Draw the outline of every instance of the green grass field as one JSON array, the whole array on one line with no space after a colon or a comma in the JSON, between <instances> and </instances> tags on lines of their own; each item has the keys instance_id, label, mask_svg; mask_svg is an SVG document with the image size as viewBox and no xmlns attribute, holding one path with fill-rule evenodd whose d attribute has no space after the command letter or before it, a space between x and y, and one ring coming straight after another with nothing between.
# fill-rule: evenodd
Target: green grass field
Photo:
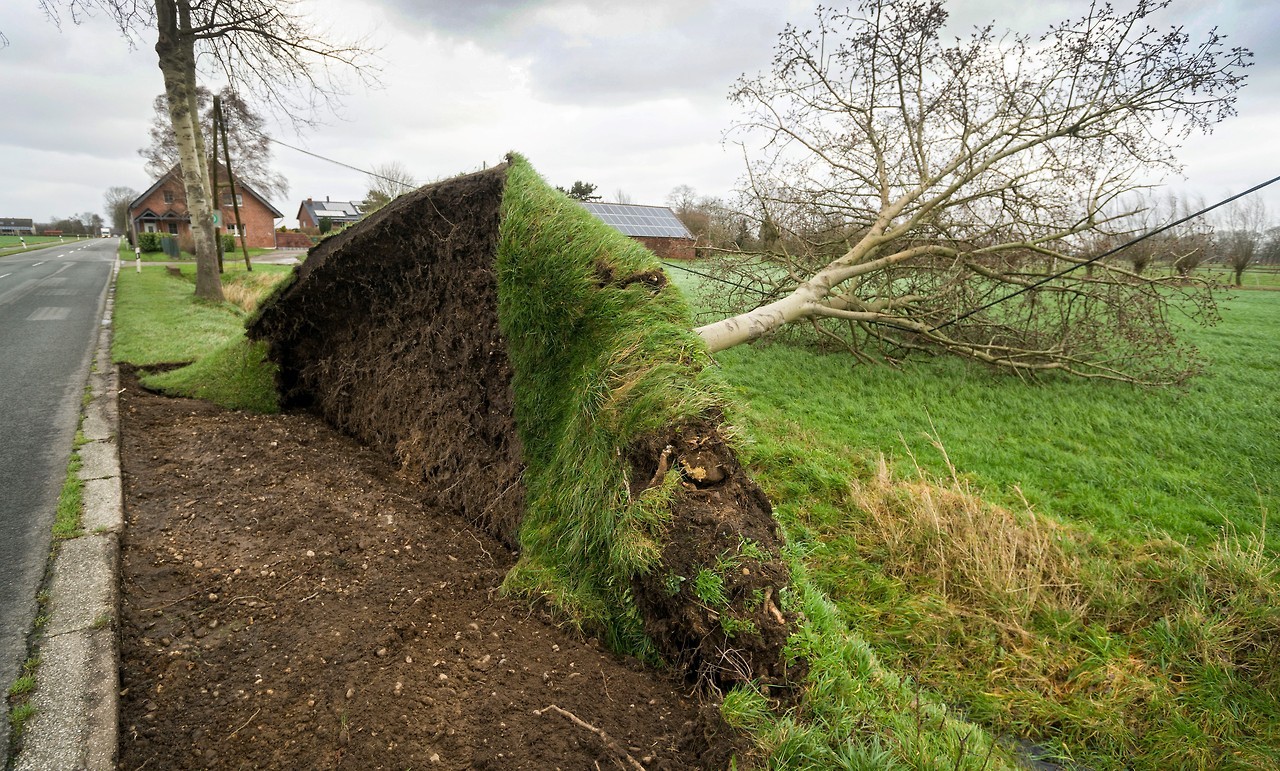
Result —
<instances>
[{"instance_id":1,"label":"green grass field","mask_svg":"<svg viewBox=\"0 0 1280 771\"><path fill-rule=\"evenodd\" d=\"M1023 381L956 360L924 359L897 367L856 365L848 358L784 345L745 346L717 355L724 374L741 396L737 421L750 441L752 467L772 498L815 579L884 664L913 679L995 735L1031 740L1046 756L1098 768L1271 768L1280 764L1280 672L1273 647L1280 636L1280 597L1275 528L1266 525L1280 500L1280 292L1239 292L1225 304L1221 325L1187 332L1211 361L1206 373L1182 390L1145 389L1057 377Z\"/></svg>"},{"instance_id":2,"label":"green grass field","mask_svg":"<svg viewBox=\"0 0 1280 771\"><path fill-rule=\"evenodd\" d=\"M1271 288L1280 289L1280 266L1272 265L1254 265L1245 270L1242 276L1241 287L1246 288ZM1196 274L1206 276L1220 283L1233 285L1235 280L1234 273L1231 269L1216 265L1211 266L1202 266L1196 270Z\"/></svg>"},{"instance_id":3,"label":"green grass field","mask_svg":"<svg viewBox=\"0 0 1280 771\"><path fill-rule=\"evenodd\" d=\"M59 237L39 236L19 236L1 235L0 240L0 257L5 257L24 254L29 252L33 253L46 248L52 248L62 243L68 244L76 241L75 237L69 237L60 242ZM23 248L21 238L26 240L26 248Z\"/></svg>"},{"instance_id":4,"label":"green grass field","mask_svg":"<svg viewBox=\"0 0 1280 771\"><path fill-rule=\"evenodd\" d=\"M20 247L24 239L28 246L31 246L59 241L59 237L55 236L25 235L27 236L7 235L0 235L0 249L7 249L13 247ZM66 237L64 242L77 240L74 236Z\"/></svg>"},{"instance_id":5,"label":"green grass field","mask_svg":"<svg viewBox=\"0 0 1280 771\"><path fill-rule=\"evenodd\" d=\"M991 499L1012 504L1022 495L1038 510L1117 534L1141 537L1153 531L1201 543L1216 538L1227 525L1251 534L1260 526L1263 510L1280 511L1280 435L1273 420L1280 411L1280 294L1242 293L1228 302L1221 326L1188 331L1210 361L1208 372L1184 389L1149 389L1059 377L1026 382L953 359L919 360L901 367L857 366L846 356L822 355L783 345L738 348L718 356L725 373L751 407L753 423L819 432L825 442L861 450L866 463L882 452L901 464L912 458L937 475L946 471L945 460L932 444L940 440L955 466Z\"/></svg>"}]
</instances>

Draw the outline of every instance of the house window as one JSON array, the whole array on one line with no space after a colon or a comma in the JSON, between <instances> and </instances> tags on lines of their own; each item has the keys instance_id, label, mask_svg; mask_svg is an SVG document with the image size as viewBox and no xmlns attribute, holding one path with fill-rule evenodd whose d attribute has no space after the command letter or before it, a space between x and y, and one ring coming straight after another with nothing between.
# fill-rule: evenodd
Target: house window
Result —
<instances>
[{"instance_id":1,"label":"house window","mask_svg":"<svg viewBox=\"0 0 1280 771\"><path fill-rule=\"evenodd\" d=\"M234 236L238 237L242 235L239 224L233 223L228 223L226 226L226 232ZM247 235L247 226L245 232Z\"/></svg>"},{"instance_id":2,"label":"house window","mask_svg":"<svg viewBox=\"0 0 1280 771\"><path fill-rule=\"evenodd\" d=\"M143 226L143 231L148 233L152 233L157 232L156 222L145 222Z\"/></svg>"},{"instance_id":3,"label":"house window","mask_svg":"<svg viewBox=\"0 0 1280 771\"><path fill-rule=\"evenodd\" d=\"M170 204L174 203L174 196L173 191L165 190L163 194L163 199L165 204Z\"/></svg>"},{"instance_id":4,"label":"house window","mask_svg":"<svg viewBox=\"0 0 1280 771\"><path fill-rule=\"evenodd\" d=\"M173 235L178 235L178 223L168 223L168 229L169 233Z\"/></svg>"},{"instance_id":5,"label":"house window","mask_svg":"<svg viewBox=\"0 0 1280 771\"><path fill-rule=\"evenodd\" d=\"M223 193L223 206L229 206L233 205L230 193ZM243 199L242 194L235 194L235 206L243 206Z\"/></svg>"}]
</instances>

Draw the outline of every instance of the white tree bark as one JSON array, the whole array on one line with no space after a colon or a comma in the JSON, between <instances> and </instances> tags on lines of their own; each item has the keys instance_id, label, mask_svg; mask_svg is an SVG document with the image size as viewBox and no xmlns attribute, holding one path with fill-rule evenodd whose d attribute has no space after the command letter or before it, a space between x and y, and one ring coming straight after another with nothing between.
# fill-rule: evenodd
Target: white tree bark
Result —
<instances>
[{"instance_id":1,"label":"white tree bark","mask_svg":"<svg viewBox=\"0 0 1280 771\"><path fill-rule=\"evenodd\" d=\"M190 13L188 0L156 0L158 39L156 45L159 66L163 76L170 117L180 157L180 165L196 255L197 271L195 295L200 298L221 301L223 296L218 269L210 183L206 169L198 115L194 109L196 85L193 37L182 32L190 29Z\"/></svg>"}]
</instances>

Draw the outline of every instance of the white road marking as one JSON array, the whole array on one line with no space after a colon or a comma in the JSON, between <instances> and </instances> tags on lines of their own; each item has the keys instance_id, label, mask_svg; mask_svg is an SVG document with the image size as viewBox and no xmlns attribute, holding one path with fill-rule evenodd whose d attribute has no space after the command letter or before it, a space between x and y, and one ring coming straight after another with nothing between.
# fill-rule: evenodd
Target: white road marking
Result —
<instances>
[{"instance_id":1,"label":"white road marking","mask_svg":"<svg viewBox=\"0 0 1280 771\"><path fill-rule=\"evenodd\" d=\"M0 279L5 278L13 274L10 273L8 274L6 274L0 275Z\"/></svg>"},{"instance_id":2,"label":"white road marking","mask_svg":"<svg viewBox=\"0 0 1280 771\"><path fill-rule=\"evenodd\" d=\"M31 267L37 267L43 264L44 264L43 260L42 262L38 262L33 264Z\"/></svg>"},{"instance_id":3,"label":"white road marking","mask_svg":"<svg viewBox=\"0 0 1280 771\"><path fill-rule=\"evenodd\" d=\"M53 321L64 320L68 318L70 313L71 308L67 307L40 307L27 318L28 321Z\"/></svg>"},{"instance_id":4,"label":"white road marking","mask_svg":"<svg viewBox=\"0 0 1280 771\"><path fill-rule=\"evenodd\" d=\"M21 283L12 289L0 295L0 305L5 305L24 296L36 286L37 281L30 279Z\"/></svg>"}]
</instances>

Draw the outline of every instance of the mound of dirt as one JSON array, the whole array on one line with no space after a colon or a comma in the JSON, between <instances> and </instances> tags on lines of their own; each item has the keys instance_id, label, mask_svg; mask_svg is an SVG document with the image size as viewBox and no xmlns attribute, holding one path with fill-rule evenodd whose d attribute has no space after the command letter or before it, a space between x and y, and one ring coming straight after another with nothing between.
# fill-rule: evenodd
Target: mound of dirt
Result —
<instances>
[{"instance_id":1,"label":"mound of dirt","mask_svg":"<svg viewBox=\"0 0 1280 771\"><path fill-rule=\"evenodd\" d=\"M270 341L270 358L279 365L279 384L284 407L311 406L335 426L379 452L396 459L420 486L419 497L449 506L514 548L524 501L522 452L514 418L510 365L497 319L497 284L493 270L506 165L405 194L363 222L321 242L296 270L296 278L283 293L267 302L249 329L251 336Z\"/></svg>"},{"instance_id":2,"label":"mound of dirt","mask_svg":"<svg viewBox=\"0 0 1280 771\"><path fill-rule=\"evenodd\" d=\"M779 554L784 543L767 497L746 473L713 422L698 422L638 441L627 454L633 468L632 489L635 495L652 486L671 468L681 475L680 488L672 505L673 519L661 560L662 568L633 579L636 600L645 608L646 630L665 656L725 687L757 679L778 686L799 678L802 671L786 672L782 652L793 622L779 608L780 599L773 592L789 583L789 569Z\"/></svg>"},{"instance_id":3,"label":"mound of dirt","mask_svg":"<svg viewBox=\"0 0 1280 771\"><path fill-rule=\"evenodd\" d=\"M509 549L450 512L427 507L382 456L337 433L307 413L264 416L229 413L206 403L147 394L126 374L121 402L121 450L127 521L123 542L121 768L593 769L627 767L627 754L648 768L724 768L740 737L721 723L716 706L677 682L610 654L533 616L525 604L499 598L496 589L514 560ZM600 732L574 723L552 704Z\"/></svg>"},{"instance_id":4,"label":"mound of dirt","mask_svg":"<svg viewBox=\"0 0 1280 771\"><path fill-rule=\"evenodd\" d=\"M524 556L517 570L538 563L529 573L568 579L534 579L520 588L533 597L556 597L571 616L575 600L596 614L582 625L600 630L620 649L657 654L722 687L759 678L775 684L787 681L781 650L797 619L781 609L790 574L781 558L782 539L766 497L744 472L719 429L719 409L686 406L715 404L700 376L699 342L679 316L688 312L649 253L553 192L517 157L510 164L418 189L316 247L285 290L265 304L248 329L252 337L268 341L286 406L307 406L378 453L394 458L426 502L454 509ZM674 464L682 476L668 508L640 527L636 476L659 483L661 463ZM642 441L614 426L639 423L620 416L640 402L670 425ZM523 532L528 489L539 502ZM661 552L656 568L636 557ZM653 400L633 395L648 386L653 385ZM643 545L627 552L609 541Z\"/></svg>"}]
</instances>

